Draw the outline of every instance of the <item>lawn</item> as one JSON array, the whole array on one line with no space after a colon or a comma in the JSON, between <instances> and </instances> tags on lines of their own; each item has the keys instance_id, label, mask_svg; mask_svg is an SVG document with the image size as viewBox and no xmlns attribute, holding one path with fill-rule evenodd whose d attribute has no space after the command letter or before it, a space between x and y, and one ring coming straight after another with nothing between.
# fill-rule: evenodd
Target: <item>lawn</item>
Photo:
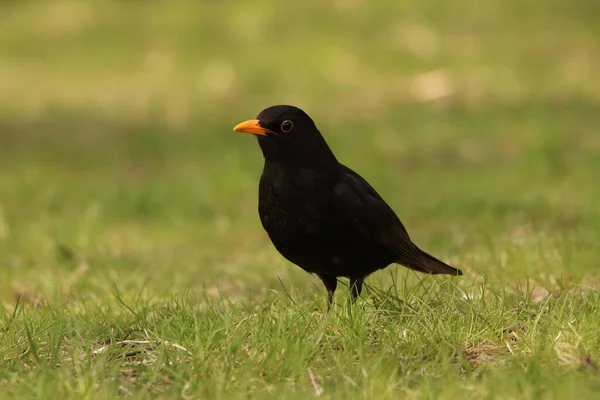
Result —
<instances>
[{"instance_id":1,"label":"lawn","mask_svg":"<svg viewBox=\"0 0 600 400\"><path fill-rule=\"evenodd\" d=\"M596 1L520 0L461 1L256 1L207 2L21 1L0 4L0 398L179 398L188 399L307 398L338 399L530 399L599 398L600 384L600 79L600 6ZM371 275L359 302L349 307L345 280L338 288L334 310L324 319L325 291L319 280L284 260L272 247L257 218L257 190L263 160L254 137L233 132L232 128L271 104L295 104L311 114L340 160L370 181L396 211L418 245L463 270L463 277L426 277L395 265Z\"/></svg>"}]
</instances>

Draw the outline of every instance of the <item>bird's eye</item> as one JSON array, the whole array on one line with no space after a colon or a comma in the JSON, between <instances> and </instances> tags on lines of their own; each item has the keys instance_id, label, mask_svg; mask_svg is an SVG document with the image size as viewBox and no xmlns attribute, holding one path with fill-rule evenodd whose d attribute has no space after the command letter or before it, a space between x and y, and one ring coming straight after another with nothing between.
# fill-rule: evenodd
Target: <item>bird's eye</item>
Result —
<instances>
[{"instance_id":1,"label":"bird's eye","mask_svg":"<svg viewBox=\"0 0 600 400\"><path fill-rule=\"evenodd\" d=\"M286 120L282 122L281 127L281 131L285 133L286 133L290 132L293 128L293 124L292 121L288 120Z\"/></svg>"}]
</instances>

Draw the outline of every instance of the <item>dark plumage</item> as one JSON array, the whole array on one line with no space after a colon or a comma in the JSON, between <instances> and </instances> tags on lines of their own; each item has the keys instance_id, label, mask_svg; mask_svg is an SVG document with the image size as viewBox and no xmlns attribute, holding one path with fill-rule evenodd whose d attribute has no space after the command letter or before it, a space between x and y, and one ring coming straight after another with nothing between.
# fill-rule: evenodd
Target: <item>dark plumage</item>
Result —
<instances>
[{"instance_id":1,"label":"dark plumage","mask_svg":"<svg viewBox=\"0 0 600 400\"><path fill-rule=\"evenodd\" d=\"M337 284L337 277L349 277L352 298L359 296L366 276L395 262L417 271L432 274L462 275L461 271L450 266L419 249L411 240L405 228L394 212L369 183L351 169L339 163L311 118L299 108L286 105L277 105L263 110L256 119L243 122L237 125L233 130L256 135L265 160L263 172L260 180L258 210L263 226L277 250L287 259L307 271L318 275L328 290L327 310L329 310Z\"/></svg>"}]
</instances>

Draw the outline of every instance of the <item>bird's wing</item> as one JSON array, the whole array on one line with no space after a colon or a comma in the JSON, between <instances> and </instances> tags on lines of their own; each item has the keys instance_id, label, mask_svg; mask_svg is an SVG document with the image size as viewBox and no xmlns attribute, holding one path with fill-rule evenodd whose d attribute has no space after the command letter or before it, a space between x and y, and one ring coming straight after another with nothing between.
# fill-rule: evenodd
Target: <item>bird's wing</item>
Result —
<instances>
[{"instance_id":1,"label":"bird's wing","mask_svg":"<svg viewBox=\"0 0 600 400\"><path fill-rule=\"evenodd\" d=\"M368 240L376 241L395 254L403 264L418 267L422 265L419 249L412 242L405 228L395 213L369 183L352 170L340 164L341 168L341 173L333 188L334 207L339 214L340 218Z\"/></svg>"}]
</instances>

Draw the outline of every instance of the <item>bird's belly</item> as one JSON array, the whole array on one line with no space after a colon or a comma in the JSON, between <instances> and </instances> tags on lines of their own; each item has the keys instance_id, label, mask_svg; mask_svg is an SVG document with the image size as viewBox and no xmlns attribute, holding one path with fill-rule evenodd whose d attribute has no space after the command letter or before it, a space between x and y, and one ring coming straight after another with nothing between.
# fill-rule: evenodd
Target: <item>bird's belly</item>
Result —
<instances>
[{"instance_id":1,"label":"bird's belly","mask_svg":"<svg viewBox=\"0 0 600 400\"><path fill-rule=\"evenodd\" d=\"M285 258L309 272L322 275L339 276L363 276L389 265L393 260L393 255L379 244L371 242L336 218L333 210L329 210L326 204L311 202L310 198L305 198L300 201L286 202L282 199L270 198L269 200L261 199L259 210L261 221L274 246Z\"/></svg>"}]
</instances>

